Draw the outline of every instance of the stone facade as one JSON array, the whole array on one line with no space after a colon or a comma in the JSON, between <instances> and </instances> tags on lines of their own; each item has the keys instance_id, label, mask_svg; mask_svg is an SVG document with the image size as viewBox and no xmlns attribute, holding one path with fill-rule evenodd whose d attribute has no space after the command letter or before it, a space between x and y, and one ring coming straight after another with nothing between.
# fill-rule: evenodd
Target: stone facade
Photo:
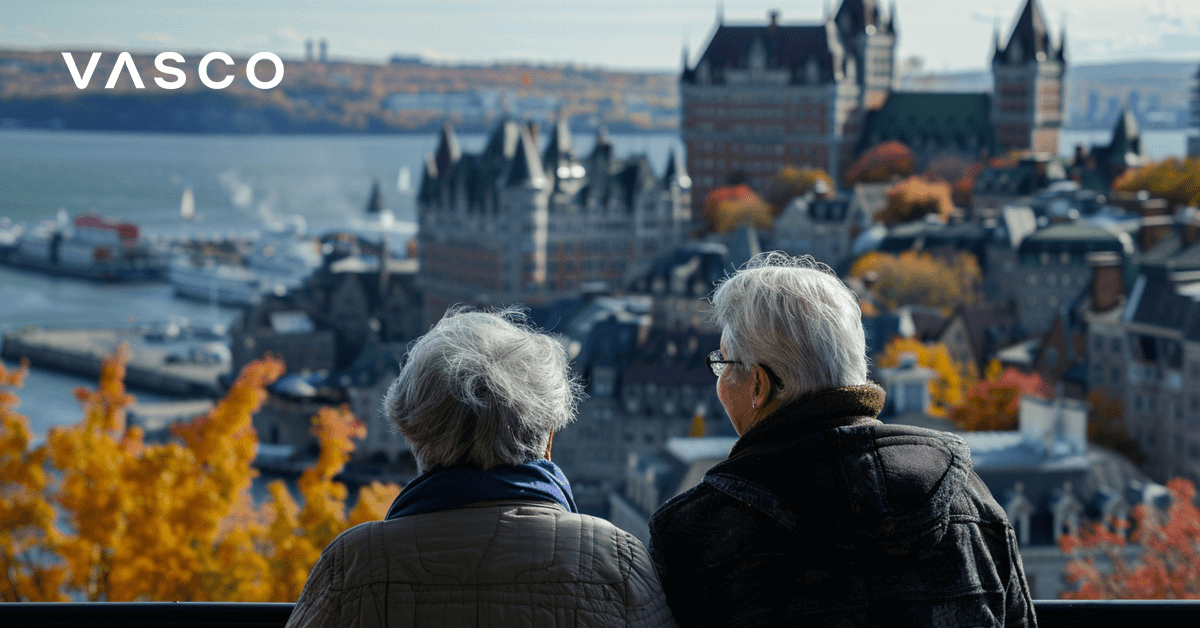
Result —
<instances>
[{"instance_id":1,"label":"stone facade","mask_svg":"<svg viewBox=\"0 0 1200 628\"><path fill-rule=\"evenodd\" d=\"M617 159L604 133L598 135L594 151L584 159L575 154L565 118L553 127L546 149L539 154L537 127L508 119L498 123L481 154L462 154L452 127L444 126L437 152L427 158L424 179L418 196L420 280L426 295L426 319L436 322L447 307L456 303L483 305L548 303L592 288L611 289L621 288L634 271L679 243L689 222L689 180L680 158L671 157L664 177L655 177L645 156Z\"/></svg>"}]
</instances>

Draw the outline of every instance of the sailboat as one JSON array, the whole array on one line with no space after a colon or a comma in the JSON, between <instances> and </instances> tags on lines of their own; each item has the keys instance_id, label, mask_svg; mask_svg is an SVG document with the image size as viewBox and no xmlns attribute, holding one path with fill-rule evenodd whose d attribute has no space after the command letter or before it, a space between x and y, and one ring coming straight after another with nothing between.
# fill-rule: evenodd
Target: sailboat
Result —
<instances>
[{"instance_id":1,"label":"sailboat","mask_svg":"<svg viewBox=\"0 0 1200 628\"><path fill-rule=\"evenodd\" d=\"M182 219L187 221L193 220L195 216L195 203L193 191L191 187L186 187L183 192L180 208L180 214Z\"/></svg>"},{"instance_id":2,"label":"sailboat","mask_svg":"<svg viewBox=\"0 0 1200 628\"><path fill-rule=\"evenodd\" d=\"M411 188L411 173L408 166L401 166L398 174L397 185L397 190L402 193L408 193Z\"/></svg>"}]
</instances>

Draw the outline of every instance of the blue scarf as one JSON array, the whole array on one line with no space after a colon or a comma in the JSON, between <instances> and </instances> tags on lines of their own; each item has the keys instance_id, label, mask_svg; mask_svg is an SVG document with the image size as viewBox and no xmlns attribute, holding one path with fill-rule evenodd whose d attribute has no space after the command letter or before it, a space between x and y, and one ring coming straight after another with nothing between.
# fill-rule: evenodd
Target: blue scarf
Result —
<instances>
[{"instance_id":1,"label":"blue scarf","mask_svg":"<svg viewBox=\"0 0 1200 628\"><path fill-rule=\"evenodd\" d=\"M504 500L532 500L552 502L562 506L572 513L578 513L568 480L555 464L547 460L537 460L515 466L501 465L486 471L472 468L457 468L422 474L407 485L393 502L385 518L389 520L401 517L449 509L477 502Z\"/></svg>"}]
</instances>

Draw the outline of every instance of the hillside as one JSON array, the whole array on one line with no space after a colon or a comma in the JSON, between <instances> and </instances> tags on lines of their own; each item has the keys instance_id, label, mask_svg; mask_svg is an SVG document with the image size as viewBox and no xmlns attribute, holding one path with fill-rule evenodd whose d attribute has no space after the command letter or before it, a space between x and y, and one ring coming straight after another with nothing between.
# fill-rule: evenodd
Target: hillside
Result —
<instances>
[{"instance_id":1,"label":"hillside","mask_svg":"<svg viewBox=\"0 0 1200 628\"><path fill-rule=\"evenodd\" d=\"M104 52L86 89L78 90L60 52L0 51L0 126L154 131L295 133L428 131L448 117L467 130L486 128L505 111L537 120L550 121L560 109L572 118L574 125L589 127L604 124L616 132L671 131L679 127L676 76L665 73L618 72L572 66L442 66L410 61L385 64L331 62L325 64L284 58L285 75L279 87L266 91L254 88L244 77L245 59L235 59L233 85L220 91L203 87L196 74L201 54L184 54L186 63L176 65L187 74L184 88L170 91L157 86L153 77L173 78L157 72L152 55L132 55L145 89L137 89L124 71L113 89L103 89L117 60L117 52ZM91 51L75 51L73 55L82 72ZM209 69L214 81L224 77L225 66L216 62ZM269 62L256 68L262 79L272 76Z\"/></svg>"}]
</instances>

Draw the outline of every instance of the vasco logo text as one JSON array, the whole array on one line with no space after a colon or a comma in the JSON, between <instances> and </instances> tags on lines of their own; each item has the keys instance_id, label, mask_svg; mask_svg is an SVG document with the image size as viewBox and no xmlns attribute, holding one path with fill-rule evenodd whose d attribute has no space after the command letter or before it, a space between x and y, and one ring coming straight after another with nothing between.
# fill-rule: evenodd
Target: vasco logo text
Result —
<instances>
[{"instance_id":1,"label":"vasco logo text","mask_svg":"<svg viewBox=\"0 0 1200 628\"><path fill-rule=\"evenodd\" d=\"M280 58L271 52L260 52L250 57L246 65L246 79L256 88L266 90L277 86L283 79L284 67ZM162 89L178 89L185 86L188 77L182 70L167 63L185 63L184 57L176 52L164 52L156 55L154 65L159 72L175 78L169 80L158 76L154 78L155 83ZM234 76L227 76L219 81L215 81L208 75L209 65L216 59L228 66L234 66L234 61L228 54L221 52L210 52L201 59L198 68L199 80L207 87L213 89L224 89L233 82ZM106 90L114 88L123 68L127 71L136 88L143 90L145 86L130 53L121 51L105 86ZM71 52L62 52L76 87L84 90L88 85L103 53L93 52L82 76ZM274 76L268 81L259 80L255 73L256 63L266 60L274 66Z\"/></svg>"}]
</instances>

